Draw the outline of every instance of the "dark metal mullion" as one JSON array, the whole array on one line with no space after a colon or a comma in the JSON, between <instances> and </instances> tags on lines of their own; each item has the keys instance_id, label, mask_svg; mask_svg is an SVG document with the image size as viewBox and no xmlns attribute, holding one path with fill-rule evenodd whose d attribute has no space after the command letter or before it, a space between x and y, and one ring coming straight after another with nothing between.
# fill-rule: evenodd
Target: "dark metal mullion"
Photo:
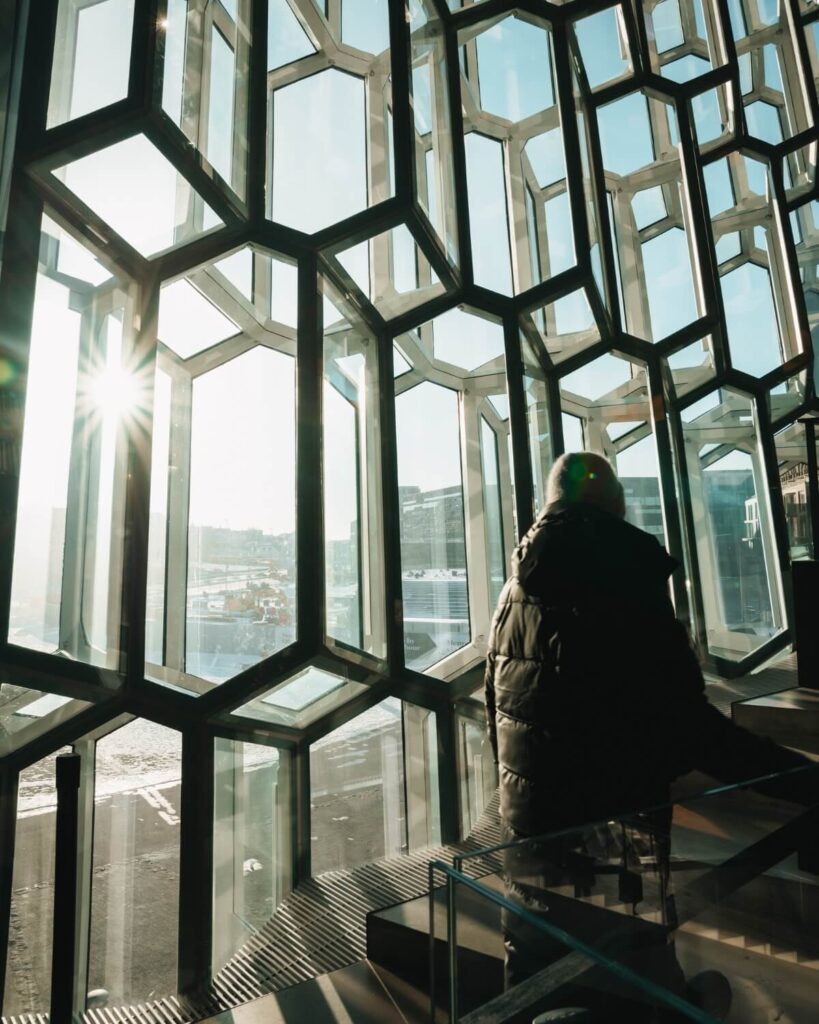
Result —
<instances>
[{"instance_id":1,"label":"dark metal mullion","mask_svg":"<svg viewBox=\"0 0 819 1024\"><path fill-rule=\"evenodd\" d=\"M13 884L13 874L17 805L17 774L10 765L0 763L0 1009L4 1005L4 991L7 974L7 961L10 933L10 918Z\"/></svg>"},{"instance_id":2,"label":"dark metal mullion","mask_svg":"<svg viewBox=\"0 0 819 1024\"><path fill-rule=\"evenodd\" d=\"M204 727L197 726L182 734L180 837L179 865L180 869L178 921L178 986L180 994L194 997L205 993L210 985L212 972L213 900L213 821L214 799L214 751L212 738Z\"/></svg>"},{"instance_id":3,"label":"dark metal mullion","mask_svg":"<svg viewBox=\"0 0 819 1024\"><path fill-rule=\"evenodd\" d=\"M597 122L596 109L581 98L581 107L584 119L592 199L592 204L596 211L598 241L605 291L605 304L613 325L622 325L625 329L625 310L621 311L619 286L615 266L618 256L614 248L614 229L609 217L608 192L606 186Z\"/></svg>"},{"instance_id":4,"label":"dark metal mullion","mask_svg":"<svg viewBox=\"0 0 819 1024\"><path fill-rule=\"evenodd\" d=\"M14 539L16 524L27 371L38 261L42 205L30 183L19 170L13 177L4 243L2 274L0 278L0 322L3 326L0 353L11 369L11 382L4 386L8 423L2 443L5 466L11 465L15 468L0 475L0 533L4 540L0 548L0 637L7 638L9 629Z\"/></svg>"},{"instance_id":5,"label":"dark metal mullion","mask_svg":"<svg viewBox=\"0 0 819 1024\"><path fill-rule=\"evenodd\" d=\"M393 341L390 335L380 333L377 338L379 387L378 407L383 505L383 542L385 605L384 611L387 646L387 659L388 675L393 679L405 665L401 563L401 509L398 480Z\"/></svg>"},{"instance_id":6,"label":"dark metal mullion","mask_svg":"<svg viewBox=\"0 0 819 1024\"><path fill-rule=\"evenodd\" d=\"M666 537L666 548L684 565L683 527L677 499L673 468L671 435L668 417L670 389L664 387L660 358L651 358L646 365L652 412L652 422L659 469L659 481ZM683 571L672 574L670 582L673 590L677 617L686 621L690 620L689 597Z\"/></svg>"},{"instance_id":7,"label":"dark metal mullion","mask_svg":"<svg viewBox=\"0 0 819 1024\"><path fill-rule=\"evenodd\" d=\"M323 645L326 632L326 593L322 461L322 412L323 362L322 309L316 256L301 259L298 268L298 328L296 378L297 451L296 508L297 592L297 638L312 652L318 652Z\"/></svg>"},{"instance_id":8,"label":"dark metal mullion","mask_svg":"<svg viewBox=\"0 0 819 1024\"><path fill-rule=\"evenodd\" d=\"M583 166L573 93L572 73L566 25L556 25L552 30L553 45L552 49L557 98L560 115L560 128L563 144L567 186L575 251L578 256L578 262L584 267L589 264L591 243L586 211Z\"/></svg>"},{"instance_id":9,"label":"dark metal mullion","mask_svg":"<svg viewBox=\"0 0 819 1024\"><path fill-rule=\"evenodd\" d=\"M523 364L520 346L520 335L517 318L507 317L504 322L504 337L506 361L507 391L509 402L509 416L512 439L513 475L518 538L527 532L533 520L533 485L531 475L531 458L529 450L526 405L523 383Z\"/></svg>"},{"instance_id":10,"label":"dark metal mullion","mask_svg":"<svg viewBox=\"0 0 819 1024\"><path fill-rule=\"evenodd\" d=\"M131 422L127 439L128 465L126 480L120 650L124 658L123 668L128 686L138 685L144 676L146 608L149 543L149 499L151 480L156 339L160 296L160 284L157 278L148 278L137 290L136 308L132 310L134 331L133 365L137 375L144 377L142 387L145 397L146 413L151 426L146 429L139 421Z\"/></svg>"},{"instance_id":11,"label":"dark metal mullion","mask_svg":"<svg viewBox=\"0 0 819 1024\"><path fill-rule=\"evenodd\" d=\"M715 246L708 202L702 171L696 155L697 150L696 135L692 121L690 104L686 101L677 105L676 112L680 142L682 179L688 193L692 219L691 229L694 235L694 248L706 308L702 313L707 317L717 314L717 323L712 333L717 344L715 353L717 369L722 369L718 355L721 347L727 362L721 365L731 365L727 334L723 327L726 322L722 292L719 282L719 269L716 259ZM692 275L697 271L692 267Z\"/></svg>"},{"instance_id":12,"label":"dark metal mullion","mask_svg":"<svg viewBox=\"0 0 819 1024\"><path fill-rule=\"evenodd\" d=\"M474 278L468 203L466 161L461 93L461 77L457 29L451 21L444 28L444 36L447 71L447 81L453 165L453 185L458 242L458 249L462 281L472 283Z\"/></svg>"},{"instance_id":13,"label":"dark metal mullion","mask_svg":"<svg viewBox=\"0 0 819 1024\"><path fill-rule=\"evenodd\" d=\"M417 173L414 142L414 121L413 117L409 27L406 7L403 2L388 3L391 70L391 88L394 156L393 164L395 179L395 196L407 212L417 197Z\"/></svg>"},{"instance_id":14,"label":"dark metal mullion","mask_svg":"<svg viewBox=\"0 0 819 1024\"><path fill-rule=\"evenodd\" d=\"M248 102L247 191L248 218L253 223L263 222L265 218L265 187L267 172L267 111L268 79L267 64L268 0L251 0L251 41L249 63Z\"/></svg>"},{"instance_id":15,"label":"dark metal mullion","mask_svg":"<svg viewBox=\"0 0 819 1024\"><path fill-rule=\"evenodd\" d=\"M454 704L449 702L436 712L436 734L437 744L441 843L457 842L461 837L461 821L460 788L458 757L458 724Z\"/></svg>"},{"instance_id":16,"label":"dark metal mullion","mask_svg":"<svg viewBox=\"0 0 819 1024\"><path fill-rule=\"evenodd\" d=\"M691 502L691 492L688 469L688 459L683 428L679 409L675 409L667 419L669 438L671 442L672 457L676 466L677 489L682 510L682 538L687 557L684 563L691 586L686 594L691 626L704 656L707 651L707 634L703 600L701 590L701 579L696 529L693 517ZM711 392L716 384L710 381L699 390Z\"/></svg>"}]
</instances>

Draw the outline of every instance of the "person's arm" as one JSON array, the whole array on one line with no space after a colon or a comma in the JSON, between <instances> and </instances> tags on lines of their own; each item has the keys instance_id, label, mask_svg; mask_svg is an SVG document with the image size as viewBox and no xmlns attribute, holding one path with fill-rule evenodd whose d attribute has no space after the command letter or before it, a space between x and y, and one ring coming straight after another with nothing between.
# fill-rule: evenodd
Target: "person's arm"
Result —
<instances>
[{"instance_id":1,"label":"person's arm","mask_svg":"<svg viewBox=\"0 0 819 1024\"><path fill-rule=\"evenodd\" d=\"M734 783L813 764L808 758L765 737L759 736L737 725L708 701L701 669L682 625L676 619L663 631L667 644L668 688L663 696L669 698L668 710L669 728L675 739L683 770L696 768L726 783ZM803 776L799 773L775 782L761 783L753 788L772 796L805 804L819 803L819 771Z\"/></svg>"}]
</instances>

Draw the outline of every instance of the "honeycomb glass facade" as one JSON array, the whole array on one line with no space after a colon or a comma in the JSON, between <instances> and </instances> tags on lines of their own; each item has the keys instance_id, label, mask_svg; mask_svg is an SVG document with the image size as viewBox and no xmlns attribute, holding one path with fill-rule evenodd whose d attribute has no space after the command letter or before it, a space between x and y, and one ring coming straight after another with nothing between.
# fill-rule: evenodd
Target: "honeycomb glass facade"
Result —
<instances>
[{"instance_id":1,"label":"honeycomb glass facade","mask_svg":"<svg viewBox=\"0 0 819 1024\"><path fill-rule=\"evenodd\" d=\"M588 448L609 456L625 484L628 519L657 537L684 564L673 583L675 606L713 668L727 676L747 672L789 644L790 564L811 555L803 417L817 408L812 336L819 325L818 6L805 0L519 0L0 0L2 266L0 294L0 1002L3 1016L48 1012L51 982L57 754L79 755L75 1010L85 1010L87 991L105 989L112 1008L204 989L301 879L459 838L477 823L496 785L482 729L481 674L491 615L516 543L543 504L549 466L560 452Z\"/></svg>"}]
</instances>

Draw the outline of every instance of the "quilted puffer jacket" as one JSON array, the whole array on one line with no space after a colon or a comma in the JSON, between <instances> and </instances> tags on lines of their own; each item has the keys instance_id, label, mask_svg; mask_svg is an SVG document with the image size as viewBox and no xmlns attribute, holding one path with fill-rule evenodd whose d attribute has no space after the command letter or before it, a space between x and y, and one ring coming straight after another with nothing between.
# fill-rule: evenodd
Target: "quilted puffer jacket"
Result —
<instances>
[{"instance_id":1,"label":"quilted puffer jacket","mask_svg":"<svg viewBox=\"0 0 819 1024\"><path fill-rule=\"evenodd\" d=\"M670 781L695 767L723 781L738 781L810 763L800 755L735 726L707 701L701 670L668 596L667 580L677 564L653 537L594 505L548 506L513 555L513 573L502 591L491 628L485 680L488 733L499 767L501 817L517 834L532 835L611 816L667 800Z\"/></svg>"}]
</instances>

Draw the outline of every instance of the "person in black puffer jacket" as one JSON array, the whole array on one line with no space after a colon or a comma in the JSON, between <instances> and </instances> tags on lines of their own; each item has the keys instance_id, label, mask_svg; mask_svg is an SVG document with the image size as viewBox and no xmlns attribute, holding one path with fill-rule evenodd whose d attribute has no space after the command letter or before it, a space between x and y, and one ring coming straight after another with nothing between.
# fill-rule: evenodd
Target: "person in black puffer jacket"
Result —
<instances>
[{"instance_id":1,"label":"person in black puffer jacket","mask_svg":"<svg viewBox=\"0 0 819 1024\"><path fill-rule=\"evenodd\" d=\"M591 823L604 823L568 837L517 844L504 852L507 896L532 913L550 916L550 888L570 882L582 893L597 865L611 857L635 864L636 844L650 845L659 875L665 922L672 933L676 917L669 877L671 816L669 802L671 781L695 768L726 782L737 782L812 764L807 758L736 726L707 701L702 673L683 626L676 620L667 581L678 564L653 537L625 521L624 491L606 459L583 451L558 458L548 480L547 505L513 554L512 574L501 593L490 631L485 679L488 735L499 767L501 819L507 839L535 837ZM516 984L562 954L513 914L503 913L507 985ZM798 773L754 787L776 797L812 805L819 797L815 773ZM687 990L671 944L650 953L656 958L642 967L663 985L683 995ZM608 821L625 817L628 827ZM648 815L632 813L654 807Z\"/></svg>"},{"instance_id":2,"label":"person in black puffer jacket","mask_svg":"<svg viewBox=\"0 0 819 1024\"><path fill-rule=\"evenodd\" d=\"M671 780L695 768L728 783L811 763L801 755L736 726L707 701L702 673L683 626L677 620L668 594L668 579L678 564L653 537L625 521L624 493L609 463L599 455L583 452L559 457L548 479L547 505L512 556L512 574L501 593L489 636L485 683L488 735L500 771L500 817L513 834L532 836L666 801ZM794 776L792 799L814 803L799 791L799 776ZM788 797L781 784L758 788Z\"/></svg>"}]
</instances>

